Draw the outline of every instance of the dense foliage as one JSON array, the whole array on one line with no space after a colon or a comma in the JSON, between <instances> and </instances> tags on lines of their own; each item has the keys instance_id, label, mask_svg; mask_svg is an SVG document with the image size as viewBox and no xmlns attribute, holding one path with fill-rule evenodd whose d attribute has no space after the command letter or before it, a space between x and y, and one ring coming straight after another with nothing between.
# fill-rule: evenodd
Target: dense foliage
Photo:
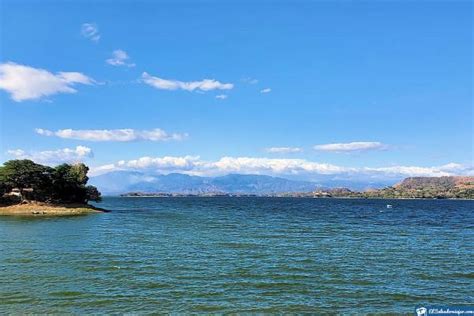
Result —
<instances>
[{"instance_id":1,"label":"dense foliage","mask_svg":"<svg viewBox=\"0 0 474 316\"><path fill-rule=\"evenodd\" d=\"M11 160L6 162L0 168L0 197L5 202L15 196L5 194L14 190L18 191L20 200L30 200L55 203L86 203L89 201L101 201L100 193L96 187L87 185L88 178L87 175L89 168L85 165L81 163L75 164L62 164L53 168L48 166L37 164L30 160Z\"/></svg>"}]
</instances>

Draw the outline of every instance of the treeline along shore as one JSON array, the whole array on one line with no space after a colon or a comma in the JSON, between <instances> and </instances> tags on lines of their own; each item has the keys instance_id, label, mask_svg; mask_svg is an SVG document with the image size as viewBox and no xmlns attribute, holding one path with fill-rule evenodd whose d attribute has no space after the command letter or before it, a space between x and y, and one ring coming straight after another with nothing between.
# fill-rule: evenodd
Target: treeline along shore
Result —
<instances>
[{"instance_id":1,"label":"treeline along shore","mask_svg":"<svg viewBox=\"0 0 474 316\"><path fill-rule=\"evenodd\" d=\"M367 190L362 192L354 191L344 188L339 188L323 191L318 191L314 193L316 197L323 197L327 195L330 197L343 197L366 198L393 199L474 199L474 177L452 176L446 176L442 177L414 177L406 178L401 182L392 186L376 190Z\"/></svg>"},{"instance_id":2,"label":"treeline along shore","mask_svg":"<svg viewBox=\"0 0 474 316\"><path fill-rule=\"evenodd\" d=\"M35 163L30 160L9 160L0 167L0 215L74 215L106 211L88 204L89 201L101 202L101 194L96 187L87 184L89 179L87 175L89 168L82 163L74 164L62 164L55 167L50 167Z\"/></svg>"}]
</instances>

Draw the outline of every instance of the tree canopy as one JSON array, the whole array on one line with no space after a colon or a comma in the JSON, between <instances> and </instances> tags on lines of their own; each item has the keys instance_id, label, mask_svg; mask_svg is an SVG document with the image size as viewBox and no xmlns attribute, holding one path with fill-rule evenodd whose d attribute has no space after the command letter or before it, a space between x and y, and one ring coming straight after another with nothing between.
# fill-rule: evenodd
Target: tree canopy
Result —
<instances>
[{"instance_id":1,"label":"tree canopy","mask_svg":"<svg viewBox=\"0 0 474 316\"><path fill-rule=\"evenodd\" d=\"M0 168L0 198L14 189L18 189L22 199L56 203L86 203L89 201L101 201L101 195L97 188L93 186L87 185L88 178L87 175L89 169L84 163L72 164L62 164L55 167L54 168L35 163L30 160L11 160L6 162Z\"/></svg>"}]
</instances>

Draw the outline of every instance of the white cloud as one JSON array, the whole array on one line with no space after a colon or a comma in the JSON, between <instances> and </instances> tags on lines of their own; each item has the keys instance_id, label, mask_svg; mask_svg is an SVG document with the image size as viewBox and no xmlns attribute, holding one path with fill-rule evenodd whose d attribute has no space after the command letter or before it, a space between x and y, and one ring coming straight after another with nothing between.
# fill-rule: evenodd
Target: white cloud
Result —
<instances>
[{"instance_id":1,"label":"white cloud","mask_svg":"<svg viewBox=\"0 0 474 316\"><path fill-rule=\"evenodd\" d=\"M267 88L260 90L260 93L269 93L273 90L270 88Z\"/></svg>"},{"instance_id":2,"label":"white cloud","mask_svg":"<svg viewBox=\"0 0 474 316\"><path fill-rule=\"evenodd\" d=\"M263 158L241 157L224 157L215 162L208 163L205 165L208 170L216 170L225 173L239 172L237 173L274 174L294 174L309 173L328 174L339 173L347 171L349 169L330 164L313 162L302 159L281 159Z\"/></svg>"},{"instance_id":3,"label":"white cloud","mask_svg":"<svg viewBox=\"0 0 474 316\"><path fill-rule=\"evenodd\" d=\"M259 81L256 79L249 77L245 77L247 78L243 78L242 81L242 82L250 84L257 84Z\"/></svg>"},{"instance_id":4,"label":"white cloud","mask_svg":"<svg viewBox=\"0 0 474 316\"><path fill-rule=\"evenodd\" d=\"M60 93L76 93L77 91L72 86L76 84L92 85L95 81L82 73L76 72L59 72L55 74L43 69L31 67L10 62L0 64L0 89L7 91L14 101L19 102L26 100L34 100Z\"/></svg>"},{"instance_id":5,"label":"white cloud","mask_svg":"<svg viewBox=\"0 0 474 316\"><path fill-rule=\"evenodd\" d=\"M95 42L97 42L100 40L101 36L100 37L98 26L94 23L83 23L81 27L81 34L82 36Z\"/></svg>"},{"instance_id":6,"label":"white cloud","mask_svg":"<svg viewBox=\"0 0 474 316\"><path fill-rule=\"evenodd\" d=\"M94 167L90 168L89 175L94 176L104 174L115 171L119 170L115 164L107 164L102 166Z\"/></svg>"},{"instance_id":7,"label":"white cloud","mask_svg":"<svg viewBox=\"0 0 474 316\"><path fill-rule=\"evenodd\" d=\"M223 157L216 161L201 160L199 156L191 156L177 157L167 156L165 157L143 157L138 159L126 161L122 160L116 163L93 168L92 173L96 175L116 170L141 170L162 173L178 172L192 175L213 176L232 173L251 174L261 174L283 176L289 176L312 177L320 175L343 176L354 178L362 177L375 179L398 178L413 176L438 176L461 175L472 175L474 171L473 166L465 166L452 163L440 166L429 167L409 166L367 167L348 167L299 159L286 159L243 157Z\"/></svg>"},{"instance_id":8,"label":"white cloud","mask_svg":"<svg viewBox=\"0 0 474 316\"><path fill-rule=\"evenodd\" d=\"M265 151L269 153L282 153L280 154L287 153L295 153L302 152L303 150L302 148L296 147L269 147L271 148L266 148Z\"/></svg>"},{"instance_id":9,"label":"white cloud","mask_svg":"<svg viewBox=\"0 0 474 316\"><path fill-rule=\"evenodd\" d=\"M374 168L366 167L361 169L362 172L373 174L379 173L387 176L400 175L408 177L409 176L428 176L435 177L457 175L474 175L474 167L469 167L454 163L449 163L444 165L432 167L406 166L395 166Z\"/></svg>"},{"instance_id":10,"label":"white cloud","mask_svg":"<svg viewBox=\"0 0 474 316\"><path fill-rule=\"evenodd\" d=\"M224 94L220 94L222 95L216 95L216 97L214 98L218 99L222 99L222 100L227 98L228 96Z\"/></svg>"},{"instance_id":11,"label":"white cloud","mask_svg":"<svg viewBox=\"0 0 474 316\"><path fill-rule=\"evenodd\" d=\"M49 164L55 164L67 162L71 163L83 161L87 158L93 158L93 153L91 149L87 147L83 146L78 146L72 149L68 148L54 150L34 152L27 152L23 150L19 149L13 150L8 150L7 153L12 156L16 159L29 159L34 161L38 163Z\"/></svg>"},{"instance_id":12,"label":"white cloud","mask_svg":"<svg viewBox=\"0 0 474 316\"><path fill-rule=\"evenodd\" d=\"M317 145L313 147L315 150L329 152L350 152L359 151L380 150L387 149L388 146L380 142L352 142L348 143L337 143Z\"/></svg>"},{"instance_id":13,"label":"white cloud","mask_svg":"<svg viewBox=\"0 0 474 316\"><path fill-rule=\"evenodd\" d=\"M163 79L161 78L152 76L145 72L142 75L143 82L153 87L158 89L169 90L180 90L192 91L196 90L199 91L222 90L228 90L233 88L233 84L229 83L222 83L216 80L212 79L206 79L199 81L183 82L183 81Z\"/></svg>"},{"instance_id":14,"label":"white cloud","mask_svg":"<svg viewBox=\"0 0 474 316\"><path fill-rule=\"evenodd\" d=\"M133 67L136 65L133 63L129 63L128 61L130 58L126 52L122 50L118 49L119 50L114 50L112 54L112 58L110 58L106 60L107 63L113 66L120 66Z\"/></svg>"},{"instance_id":15,"label":"white cloud","mask_svg":"<svg viewBox=\"0 0 474 316\"><path fill-rule=\"evenodd\" d=\"M224 157L216 161L207 161L201 160L199 156L195 156L173 157L167 156L165 157L143 157L138 159L126 161L122 160L114 164L114 168L109 164L106 169L104 166L93 168L93 174L99 174L114 170L149 170L166 173L167 172L179 172L188 174L203 175L214 175L225 174L234 172L248 174L298 174L304 172L310 172L324 174L340 173L346 171L345 168L336 166L329 164L310 162L302 159L281 159L261 158L239 157Z\"/></svg>"},{"instance_id":16,"label":"white cloud","mask_svg":"<svg viewBox=\"0 0 474 316\"><path fill-rule=\"evenodd\" d=\"M164 171L168 171L172 172L177 171L187 171L191 170L196 167L199 163L199 156L190 156L178 157L167 156L163 157L142 157L138 159L134 160L124 161L120 161L116 164L119 168L142 169L148 169L152 168Z\"/></svg>"},{"instance_id":17,"label":"white cloud","mask_svg":"<svg viewBox=\"0 0 474 316\"><path fill-rule=\"evenodd\" d=\"M175 133L170 133L158 128L150 130L119 129L107 130L81 130L65 129L54 131L38 128L34 130L38 135L49 136L56 136L61 138L101 142L108 141L126 142L143 140L152 141L160 141L181 140L189 136L185 133L183 134Z\"/></svg>"}]
</instances>

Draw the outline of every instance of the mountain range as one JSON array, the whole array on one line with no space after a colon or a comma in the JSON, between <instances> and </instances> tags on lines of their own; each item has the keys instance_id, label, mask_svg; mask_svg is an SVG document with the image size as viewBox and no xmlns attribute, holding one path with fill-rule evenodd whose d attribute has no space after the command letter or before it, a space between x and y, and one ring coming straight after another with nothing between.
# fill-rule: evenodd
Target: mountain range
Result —
<instances>
[{"instance_id":1,"label":"mountain range","mask_svg":"<svg viewBox=\"0 0 474 316\"><path fill-rule=\"evenodd\" d=\"M93 177L88 182L95 186L105 195L117 195L130 192L157 193L157 192L170 193L200 194L214 192L252 194L266 194L286 192L311 192L317 189L328 187L347 187L355 189L379 188L394 183L376 183L356 182L344 180L337 180L327 179L320 182L302 181L264 175L254 175L232 174L216 177L204 177L175 173L164 175L159 174L155 175L132 171L116 171Z\"/></svg>"}]
</instances>

